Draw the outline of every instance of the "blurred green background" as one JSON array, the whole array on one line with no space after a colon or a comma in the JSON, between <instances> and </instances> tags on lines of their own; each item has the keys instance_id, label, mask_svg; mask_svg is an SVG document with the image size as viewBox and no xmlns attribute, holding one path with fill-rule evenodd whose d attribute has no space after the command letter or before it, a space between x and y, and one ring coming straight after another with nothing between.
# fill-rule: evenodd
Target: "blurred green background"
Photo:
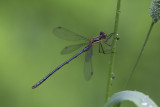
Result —
<instances>
[{"instance_id":1,"label":"blurred green background","mask_svg":"<svg viewBox=\"0 0 160 107\"><path fill-rule=\"evenodd\" d=\"M94 47L93 63L94 69L94 75L90 81L86 82L83 75L84 55L83 54L68 64L56 73L43 84L39 87L33 90L31 87L50 72L56 67L80 51L73 52L72 54L64 55L59 54L66 45L76 44L76 42L65 41L55 37L52 33L52 29L58 26L62 26L87 37L91 37L98 36L100 31L104 31L108 34L113 32L115 17L115 13L117 0L1 0L0 3L0 106L3 107L76 107L102 107L104 103L106 90L107 77L108 71L109 55L99 54L98 51L98 46ZM151 23L151 19L149 15L149 8L152 0L122 0L121 7L121 11L119 25L119 33L120 39L117 43L117 48L115 64L115 78L112 84L111 94L124 90L124 86L141 48ZM159 45L160 23L156 23L154 27L144 52L131 81L128 87L129 90L135 90L140 91L148 95L160 106L160 92L159 94L160 87L159 83L160 79L159 77L160 73L160 50Z\"/></svg>"}]
</instances>

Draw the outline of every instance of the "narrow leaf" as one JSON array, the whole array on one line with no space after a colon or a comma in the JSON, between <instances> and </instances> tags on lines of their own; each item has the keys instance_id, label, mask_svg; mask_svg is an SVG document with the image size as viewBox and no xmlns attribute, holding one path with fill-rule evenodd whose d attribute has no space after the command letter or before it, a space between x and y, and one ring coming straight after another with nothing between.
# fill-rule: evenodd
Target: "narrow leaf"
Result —
<instances>
[{"instance_id":1,"label":"narrow leaf","mask_svg":"<svg viewBox=\"0 0 160 107\"><path fill-rule=\"evenodd\" d=\"M121 91L123 92L119 92L113 95L108 101L105 105L104 107L119 107L122 102L124 101L128 101L132 102L136 105L138 106L136 107L159 107L151 100L153 99L149 98L150 97L140 92L136 91Z\"/></svg>"}]
</instances>

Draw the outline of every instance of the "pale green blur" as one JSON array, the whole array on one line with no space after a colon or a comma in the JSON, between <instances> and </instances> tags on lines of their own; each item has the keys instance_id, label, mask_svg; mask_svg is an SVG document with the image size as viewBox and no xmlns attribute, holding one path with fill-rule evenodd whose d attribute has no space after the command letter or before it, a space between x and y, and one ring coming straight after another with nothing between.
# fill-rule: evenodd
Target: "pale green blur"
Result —
<instances>
[{"instance_id":1,"label":"pale green blur","mask_svg":"<svg viewBox=\"0 0 160 107\"><path fill-rule=\"evenodd\" d=\"M98 36L100 31L103 31L108 34L113 32L116 4L116 0L1 0L0 3L0 76L0 107L102 107L105 100L109 58L109 54L98 54L98 46L94 47L93 63L94 71L93 77L89 82L85 81L83 74L84 58L84 54L83 54L58 71L50 78L39 87L33 90L31 87L37 82L62 63L81 50L79 50L67 55L61 55L60 53L63 48L68 45L76 44L76 42L65 41L55 37L52 33L52 29L58 26L62 26L87 37L91 37ZM149 14L149 8L152 0L122 0L118 32L119 32L120 39L117 43L117 48L115 64L115 78L112 84L111 94L124 90L124 87L129 75L138 55L148 31L152 20ZM131 90L137 90L149 95L159 106L160 104L159 92L160 88L159 84L160 78L159 79L160 72L160 50L159 46L160 34L160 25L158 22L153 28L152 32L139 64L138 65L128 89Z\"/></svg>"}]
</instances>

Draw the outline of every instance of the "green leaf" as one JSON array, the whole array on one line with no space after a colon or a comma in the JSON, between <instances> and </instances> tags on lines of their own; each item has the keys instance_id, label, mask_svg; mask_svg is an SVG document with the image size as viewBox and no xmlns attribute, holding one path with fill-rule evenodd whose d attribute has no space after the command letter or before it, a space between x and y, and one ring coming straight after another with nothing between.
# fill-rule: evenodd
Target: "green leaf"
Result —
<instances>
[{"instance_id":1,"label":"green leaf","mask_svg":"<svg viewBox=\"0 0 160 107\"><path fill-rule=\"evenodd\" d=\"M119 92L113 95L108 101L105 105L104 107L119 107L123 100L124 101L130 101L132 102L139 107L159 107L151 100L153 99L149 98L150 97L140 92L136 91L121 91L123 92Z\"/></svg>"}]
</instances>

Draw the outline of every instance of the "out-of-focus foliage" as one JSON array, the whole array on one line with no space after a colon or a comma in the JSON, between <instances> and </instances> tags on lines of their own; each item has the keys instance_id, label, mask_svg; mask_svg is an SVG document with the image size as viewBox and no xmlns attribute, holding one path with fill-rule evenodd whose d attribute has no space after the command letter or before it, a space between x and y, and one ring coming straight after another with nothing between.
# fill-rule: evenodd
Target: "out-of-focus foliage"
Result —
<instances>
[{"instance_id":1,"label":"out-of-focus foliage","mask_svg":"<svg viewBox=\"0 0 160 107\"><path fill-rule=\"evenodd\" d=\"M99 54L98 51L98 46L94 46L93 64L94 70L93 78L89 82L85 81L83 74L84 58L84 54L74 60L58 71L42 85L33 91L31 87L55 68L78 52L77 50L71 54L65 55L61 55L60 52L65 46L80 43L82 41L66 41L55 37L52 33L53 27L62 26L87 37L93 37L98 36L100 31L103 31L108 34L113 32L113 28L115 19L116 0L37 0L1 0L0 3L0 106L3 107L73 107L101 107L104 105L108 67L109 55ZM115 66L115 78L112 84L112 93L124 90L125 83L131 70L143 43L145 37L147 33L152 20L149 14L149 8L152 0L131 0L133 1L123 0L121 4L119 31L120 40L117 43L117 48ZM160 88L159 84L160 66L160 50L159 45L160 35L160 26L158 22L154 27L140 62L127 89L140 91L148 95L160 106L159 92Z\"/></svg>"},{"instance_id":2,"label":"out-of-focus foliage","mask_svg":"<svg viewBox=\"0 0 160 107\"><path fill-rule=\"evenodd\" d=\"M145 107L143 106L152 107L158 107L155 103L150 97L149 99L149 96L137 91L130 91L126 90L128 91L123 91L116 93L113 95L111 97L107 103L106 103L104 107L121 107L119 106L123 103L121 102L128 101L129 101L133 103L138 107Z\"/></svg>"}]
</instances>

